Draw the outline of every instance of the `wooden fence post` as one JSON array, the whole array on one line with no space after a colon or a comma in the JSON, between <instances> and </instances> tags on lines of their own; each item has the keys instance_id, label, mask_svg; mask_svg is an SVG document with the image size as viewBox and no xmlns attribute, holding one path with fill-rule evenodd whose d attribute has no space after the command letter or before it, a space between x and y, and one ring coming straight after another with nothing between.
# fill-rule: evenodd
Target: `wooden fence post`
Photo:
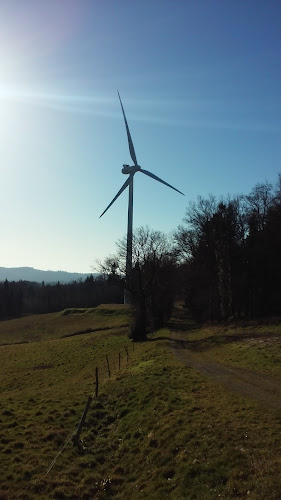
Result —
<instances>
[{"instance_id":1,"label":"wooden fence post","mask_svg":"<svg viewBox=\"0 0 281 500\"><path fill-rule=\"evenodd\" d=\"M95 372L95 378L96 382L95 391L95 396L97 399L98 395L98 390L99 386L98 381L99 383L98 378L98 367L96 367Z\"/></svg>"},{"instance_id":2,"label":"wooden fence post","mask_svg":"<svg viewBox=\"0 0 281 500\"><path fill-rule=\"evenodd\" d=\"M106 358L108 370L108 375L110 379L111 376L110 368L109 363L108 356L106 353Z\"/></svg>"},{"instance_id":3,"label":"wooden fence post","mask_svg":"<svg viewBox=\"0 0 281 500\"><path fill-rule=\"evenodd\" d=\"M77 444L79 439L80 434L88 411L92 400L92 396L89 396L83 413L77 429L76 433L73 437L73 440L74 444Z\"/></svg>"},{"instance_id":4,"label":"wooden fence post","mask_svg":"<svg viewBox=\"0 0 281 500\"><path fill-rule=\"evenodd\" d=\"M124 347L124 348L126 352L127 358L127 363L129 359L129 355L127 347Z\"/></svg>"}]
</instances>

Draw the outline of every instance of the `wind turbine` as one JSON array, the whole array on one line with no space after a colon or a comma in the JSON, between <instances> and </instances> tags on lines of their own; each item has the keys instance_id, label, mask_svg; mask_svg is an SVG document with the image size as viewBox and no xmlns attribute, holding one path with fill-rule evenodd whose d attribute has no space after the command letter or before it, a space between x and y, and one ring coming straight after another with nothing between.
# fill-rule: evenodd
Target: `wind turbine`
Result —
<instances>
[{"instance_id":1,"label":"wind turbine","mask_svg":"<svg viewBox=\"0 0 281 500\"><path fill-rule=\"evenodd\" d=\"M184 195L182 192L150 172L141 168L138 164L130 132L125 113L119 92L117 91L124 119L127 135L130 155L134 164L135 165L131 166L124 164L121 173L129 175L128 179L125 182L114 198L100 216L100 219L129 185L128 214L127 237L126 269L126 289L124 295L124 303L131 303L130 296L130 285L132 266L132 250L133 228L133 179L136 172L140 172L162 183L181 194Z\"/></svg>"}]
</instances>

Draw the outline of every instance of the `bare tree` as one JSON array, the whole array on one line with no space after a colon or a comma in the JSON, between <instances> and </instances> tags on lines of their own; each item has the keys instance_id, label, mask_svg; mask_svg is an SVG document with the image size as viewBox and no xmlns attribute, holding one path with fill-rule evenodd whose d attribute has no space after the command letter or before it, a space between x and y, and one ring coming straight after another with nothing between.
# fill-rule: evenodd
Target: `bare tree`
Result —
<instances>
[{"instance_id":1,"label":"bare tree","mask_svg":"<svg viewBox=\"0 0 281 500\"><path fill-rule=\"evenodd\" d=\"M175 266L176 261L171 242L165 234L157 230L153 230L146 226L135 229L133 237L132 274L130 286L130 291L134 307L134 323L131 330L131 335L134 340L146 340L147 329L156 329L162 326L168 318L172 310L173 298L173 282ZM126 239L125 237L117 242L117 250L116 255L108 257L103 264L103 270L108 272L111 277L114 273L116 279L119 279L120 284L124 283L125 270L126 264Z\"/></svg>"}]
</instances>

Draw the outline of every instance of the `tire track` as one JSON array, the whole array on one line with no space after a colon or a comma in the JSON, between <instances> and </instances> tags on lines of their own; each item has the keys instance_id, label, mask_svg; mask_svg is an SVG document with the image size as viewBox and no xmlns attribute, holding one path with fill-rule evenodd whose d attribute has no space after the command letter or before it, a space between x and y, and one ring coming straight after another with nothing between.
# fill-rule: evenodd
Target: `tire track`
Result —
<instances>
[{"instance_id":1,"label":"tire track","mask_svg":"<svg viewBox=\"0 0 281 500\"><path fill-rule=\"evenodd\" d=\"M229 390L248 398L253 399L263 404L274 408L281 409L281 377L265 374L248 369L234 367L213 361L207 355L200 353L195 353L188 348L188 342L186 338L186 333L182 331L171 330L171 344L174 354L182 363L195 369L204 375L215 380Z\"/></svg>"}]
</instances>

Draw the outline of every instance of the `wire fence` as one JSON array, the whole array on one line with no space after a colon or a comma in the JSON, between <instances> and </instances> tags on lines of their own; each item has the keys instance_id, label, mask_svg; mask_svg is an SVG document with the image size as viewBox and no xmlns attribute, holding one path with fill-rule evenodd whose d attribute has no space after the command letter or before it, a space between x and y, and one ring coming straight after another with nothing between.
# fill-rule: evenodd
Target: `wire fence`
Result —
<instances>
[{"instance_id":1,"label":"wire fence","mask_svg":"<svg viewBox=\"0 0 281 500\"><path fill-rule=\"evenodd\" d=\"M50 472L59 458L70 443L72 442L74 446L79 447L80 443L80 435L84 426L89 409L93 400L98 398L100 387L100 381L99 377L100 367L96 365L95 372L95 380L94 389L91 395L89 395L84 409L79 422L75 429L68 435L60 449L54 458L45 470L40 474L39 474L34 482L29 484L22 492L15 496L15 500L21 497L33 486L40 480L47 476ZM121 352L118 352L118 357L116 363L111 363L107 353L105 357L105 363L108 379L103 378L103 383L114 375L121 371L121 366L122 356ZM124 352L123 358L126 366L130 359L130 355L128 347L124 345ZM132 345L131 353L135 353L135 346L133 342ZM118 367L118 370L112 371L112 367Z\"/></svg>"}]
</instances>

